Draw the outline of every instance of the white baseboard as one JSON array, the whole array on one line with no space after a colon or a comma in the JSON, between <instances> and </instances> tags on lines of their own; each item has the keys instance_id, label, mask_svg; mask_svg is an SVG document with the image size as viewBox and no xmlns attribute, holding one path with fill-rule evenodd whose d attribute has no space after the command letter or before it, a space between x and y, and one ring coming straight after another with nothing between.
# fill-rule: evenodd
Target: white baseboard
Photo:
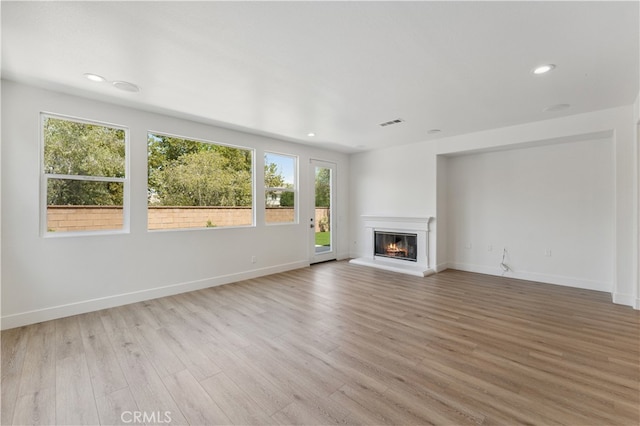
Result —
<instances>
[{"instance_id":1,"label":"white baseboard","mask_svg":"<svg viewBox=\"0 0 640 426\"><path fill-rule=\"evenodd\" d=\"M570 277L545 274L530 272L519 272L507 271L504 275L506 277L564 286L590 290L603 291L611 293L609 289L613 286L608 283L593 281ZM502 276L503 272L499 267L489 267L481 265L477 265L460 263L448 263L449 268L470 272L480 273L489 275Z\"/></svg>"},{"instance_id":2,"label":"white baseboard","mask_svg":"<svg viewBox=\"0 0 640 426\"><path fill-rule=\"evenodd\" d=\"M231 283L273 274L310 266L308 260L295 262L231 274L149 289L77 302L4 316L0 320L1 324L0 329L3 330L60 318L148 300Z\"/></svg>"},{"instance_id":3,"label":"white baseboard","mask_svg":"<svg viewBox=\"0 0 640 426\"><path fill-rule=\"evenodd\" d=\"M630 306L637 310L640 309L640 298L635 298L633 295L620 293L612 293L612 299L614 303L622 305Z\"/></svg>"},{"instance_id":4,"label":"white baseboard","mask_svg":"<svg viewBox=\"0 0 640 426\"><path fill-rule=\"evenodd\" d=\"M338 252L337 255L337 259L335 259L339 261L343 260L346 260L350 258L350 254L347 252Z\"/></svg>"},{"instance_id":5,"label":"white baseboard","mask_svg":"<svg viewBox=\"0 0 640 426\"><path fill-rule=\"evenodd\" d=\"M440 263L442 264L437 264L434 269L436 273L439 273L449 268L450 267L448 263Z\"/></svg>"}]
</instances>

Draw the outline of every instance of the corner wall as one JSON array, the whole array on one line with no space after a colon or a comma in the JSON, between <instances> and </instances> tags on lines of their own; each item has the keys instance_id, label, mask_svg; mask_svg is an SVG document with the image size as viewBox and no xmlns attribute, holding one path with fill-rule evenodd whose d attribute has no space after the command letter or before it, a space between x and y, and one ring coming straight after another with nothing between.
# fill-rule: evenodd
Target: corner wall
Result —
<instances>
[{"instance_id":1,"label":"corner wall","mask_svg":"<svg viewBox=\"0 0 640 426\"><path fill-rule=\"evenodd\" d=\"M310 158L336 162L338 170L336 225L339 237L337 242L338 258L345 258L348 254L347 228L349 159L347 155L124 107L44 90L2 80L2 213L2 329L10 328L26 324L236 281L309 265L311 237L305 218L312 213L313 195L305 190L310 187ZM146 180L147 134L149 130L253 148L256 156L256 183L261 181L264 150L298 155L300 224L264 225L264 193L259 187L255 192L256 227L147 232ZM131 208L130 233L124 234L44 238L39 235L40 115L43 111L126 126L130 131ZM257 262L251 263L251 256L256 256Z\"/></svg>"},{"instance_id":2,"label":"corner wall","mask_svg":"<svg viewBox=\"0 0 640 426\"><path fill-rule=\"evenodd\" d=\"M609 139L613 147L613 201L614 207L612 219L613 240L613 276L611 282L611 292L614 303L635 306L638 295L637 196L637 142L633 105L600 111L428 141L411 145L352 155L351 193L351 215L352 255L359 256L358 249L361 245L360 216L365 214L406 215L425 216L437 212L436 220L437 266L456 262L450 258L455 241L447 232L446 220L439 219L450 219L451 213L442 204L448 193L446 168L450 166L451 156L543 146L564 143ZM421 164L421 170L416 179L405 181L403 185L390 190L392 194L376 190L377 186L371 183L371 179L380 181L380 167L391 161L399 164L406 159L409 165ZM412 208L409 214L398 203L383 203L387 198L392 200L407 199ZM543 275L555 275L549 268L541 266L536 270L531 272ZM568 284L566 280L554 284ZM575 278L578 283L581 277L565 277ZM447 250L442 244L449 245Z\"/></svg>"},{"instance_id":3,"label":"corner wall","mask_svg":"<svg viewBox=\"0 0 640 426\"><path fill-rule=\"evenodd\" d=\"M447 180L448 241L450 245L448 253L449 266L455 269L498 275L505 273L500 267L505 248L505 262L511 270L506 275L517 278L608 292L612 292L614 275L614 182L613 141L609 139L582 141L458 156L450 158Z\"/></svg>"}]
</instances>

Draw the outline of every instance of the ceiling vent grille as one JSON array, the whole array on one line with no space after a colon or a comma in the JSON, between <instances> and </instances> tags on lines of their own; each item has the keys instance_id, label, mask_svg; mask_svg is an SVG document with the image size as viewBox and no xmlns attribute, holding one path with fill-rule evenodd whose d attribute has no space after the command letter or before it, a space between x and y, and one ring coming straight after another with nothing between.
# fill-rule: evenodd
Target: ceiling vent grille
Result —
<instances>
[{"instance_id":1,"label":"ceiling vent grille","mask_svg":"<svg viewBox=\"0 0 640 426\"><path fill-rule=\"evenodd\" d=\"M397 124L404 122L404 120L400 118L385 122L379 124L379 126L384 127Z\"/></svg>"}]
</instances>

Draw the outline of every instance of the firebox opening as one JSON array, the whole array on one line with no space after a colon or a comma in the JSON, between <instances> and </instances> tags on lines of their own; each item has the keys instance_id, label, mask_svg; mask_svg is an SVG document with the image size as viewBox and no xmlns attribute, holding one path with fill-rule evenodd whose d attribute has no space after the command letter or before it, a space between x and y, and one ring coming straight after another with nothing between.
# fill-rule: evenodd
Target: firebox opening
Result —
<instances>
[{"instance_id":1,"label":"firebox opening","mask_svg":"<svg viewBox=\"0 0 640 426\"><path fill-rule=\"evenodd\" d=\"M398 233L379 231L374 231L374 255L378 256L417 262L417 234Z\"/></svg>"}]
</instances>

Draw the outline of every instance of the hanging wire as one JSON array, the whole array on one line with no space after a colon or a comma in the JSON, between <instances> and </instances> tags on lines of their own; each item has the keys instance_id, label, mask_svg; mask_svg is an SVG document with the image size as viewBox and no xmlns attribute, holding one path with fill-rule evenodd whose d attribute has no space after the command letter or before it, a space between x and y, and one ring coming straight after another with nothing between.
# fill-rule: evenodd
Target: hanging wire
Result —
<instances>
[{"instance_id":1,"label":"hanging wire","mask_svg":"<svg viewBox=\"0 0 640 426\"><path fill-rule=\"evenodd\" d=\"M503 277L505 273L511 269L505 264L506 251L506 247L504 248L503 249L503 253L502 260L500 264L501 269L503 270L502 275Z\"/></svg>"}]
</instances>

